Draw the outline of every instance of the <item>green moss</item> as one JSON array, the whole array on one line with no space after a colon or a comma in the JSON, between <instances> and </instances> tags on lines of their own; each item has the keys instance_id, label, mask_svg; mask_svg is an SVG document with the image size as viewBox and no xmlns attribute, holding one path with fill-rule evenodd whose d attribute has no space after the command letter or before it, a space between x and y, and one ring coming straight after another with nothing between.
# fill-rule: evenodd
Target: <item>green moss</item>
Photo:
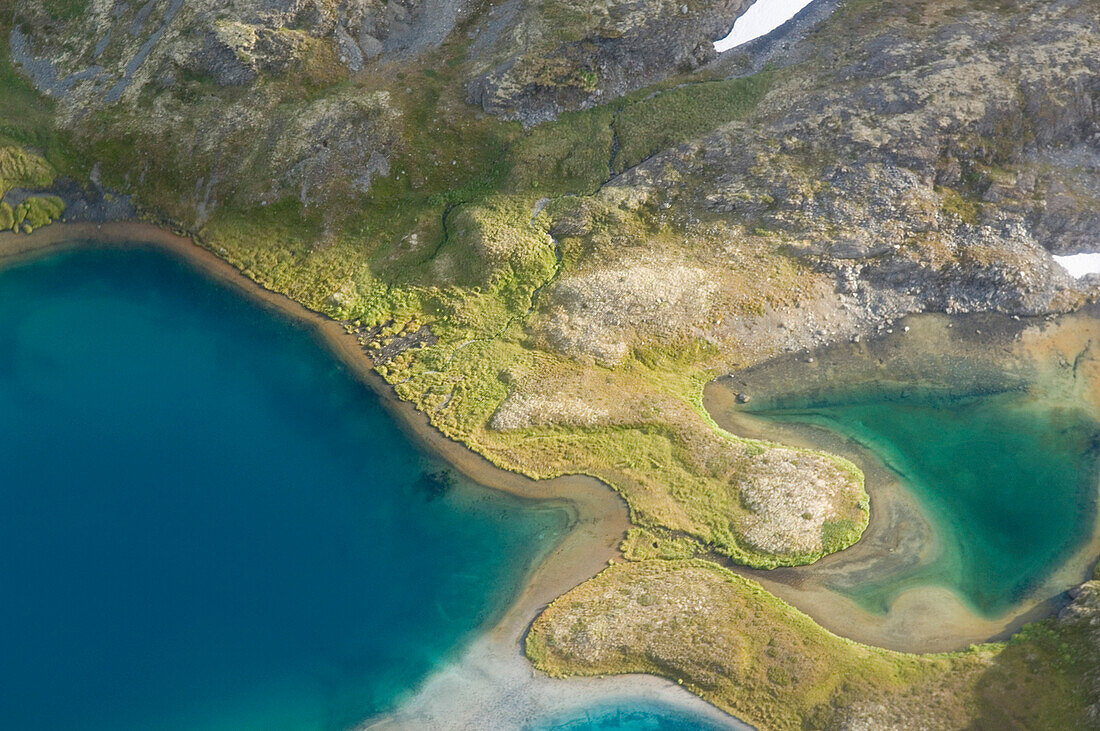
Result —
<instances>
[{"instance_id":1,"label":"green moss","mask_svg":"<svg viewBox=\"0 0 1100 731\"><path fill-rule=\"evenodd\" d=\"M545 219L540 223L532 221L533 199L525 197L501 197L486 198L479 202L456 208L448 218L446 237L433 259L429 275L431 281L483 288L509 298L509 310L520 311L530 305L529 291L546 279L554 266L553 246L546 231Z\"/></svg>"},{"instance_id":2,"label":"green moss","mask_svg":"<svg viewBox=\"0 0 1100 731\"><path fill-rule=\"evenodd\" d=\"M700 552L700 546L697 541L687 537L668 534L658 528L650 530L634 527L628 530L626 538L621 546L621 550L626 557L633 560L660 559L670 560L692 558Z\"/></svg>"},{"instance_id":3,"label":"green moss","mask_svg":"<svg viewBox=\"0 0 1100 731\"><path fill-rule=\"evenodd\" d=\"M833 553L853 545L861 536L867 525L866 521L842 520L826 521L822 527L822 546L825 554Z\"/></svg>"},{"instance_id":4,"label":"green moss","mask_svg":"<svg viewBox=\"0 0 1100 731\"><path fill-rule=\"evenodd\" d=\"M612 143L611 121L615 110L610 105L595 109L564 114L556 121L535 127L518 140L511 151L513 162L507 186L516 191L531 191L546 195L587 194L596 191L609 175L608 164Z\"/></svg>"},{"instance_id":5,"label":"green moss","mask_svg":"<svg viewBox=\"0 0 1100 731\"><path fill-rule=\"evenodd\" d=\"M39 228L59 219L65 209L65 203L57 196L31 196L18 207L25 209L23 224L32 228Z\"/></svg>"},{"instance_id":6,"label":"green moss","mask_svg":"<svg viewBox=\"0 0 1100 731\"><path fill-rule=\"evenodd\" d=\"M89 6L89 0L45 0L44 5L47 12L55 19L62 21L66 21L73 20L82 16L88 12Z\"/></svg>"},{"instance_id":7,"label":"green moss","mask_svg":"<svg viewBox=\"0 0 1100 731\"><path fill-rule=\"evenodd\" d=\"M621 171L637 164L659 151L688 141L731 121L743 119L752 111L774 83L777 72L765 71L752 76L730 80L687 84L661 92L624 107L614 122L621 147L615 161L615 171Z\"/></svg>"},{"instance_id":8,"label":"green moss","mask_svg":"<svg viewBox=\"0 0 1100 731\"><path fill-rule=\"evenodd\" d=\"M11 189L19 187L30 188L43 188L48 186L53 182L54 176L53 169L46 160L19 147L13 146L0 146L0 197Z\"/></svg>"},{"instance_id":9,"label":"green moss","mask_svg":"<svg viewBox=\"0 0 1100 731\"><path fill-rule=\"evenodd\" d=\"M965 197L953 189L946 188L940 191L942 195L941 208L945 215L952 217L967 225L975 225L979 222L980 214L980 204L972 199Z\"/></svg>"},{"instance_id":10,"label":"green moss","mask_svg":"<svg viewBox=\"0 0 1100 731\"><path fill-rule=\"evenodd\" d=\"M584 39L596 25L601 17L595 12L595 5L584 2L580 3L568 0L543 0L539 8L539 16L543 18L552 37L561 42L578 42Z\"/></svg>"},{"instance_id":11,"label":"green moss","mask_svg":"<svg viewBox=\"0 0 1100 731\"><path fill-rule=\"evenodd\" d=\"M22 231L29 233L34 229L39 228L59 219L65 208L64 202L56 196L31 196L13 208L6 203L0 203L0 225L0 229L9 228L16 231Z\"/></svg>"}]
</instances>

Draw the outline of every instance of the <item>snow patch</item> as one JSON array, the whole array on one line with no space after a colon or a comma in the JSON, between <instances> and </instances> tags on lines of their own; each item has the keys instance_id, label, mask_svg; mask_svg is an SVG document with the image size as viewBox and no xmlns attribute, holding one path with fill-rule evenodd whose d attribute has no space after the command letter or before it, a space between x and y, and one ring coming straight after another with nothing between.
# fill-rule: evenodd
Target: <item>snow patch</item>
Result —
<instances>
[{"instance_id":1,"label":"snow patch","mask_svg":"<svg viewBox=\"0 0 1100 731\"><path fill-rule=\"evenodd\" d=\"M813 0L757 0L744 14L737 19L729 35L715 43L715 49L720 53L743 44L767 34L788 21L809 4Z\"/></svg>"},{"instance_id":2,"label":"snow patch","mask_svg":"<svg viewBox=\"0 0 1100 731\"><path fill-rule=\"evenodd\" d=\"M1085 253L1081 254L1067 255L1062 256L1056 255L1052 258L1065 269L1070 275L1079 278L1089 274L1100 274L1100 253Z\"/></svg>"}]
</instances>

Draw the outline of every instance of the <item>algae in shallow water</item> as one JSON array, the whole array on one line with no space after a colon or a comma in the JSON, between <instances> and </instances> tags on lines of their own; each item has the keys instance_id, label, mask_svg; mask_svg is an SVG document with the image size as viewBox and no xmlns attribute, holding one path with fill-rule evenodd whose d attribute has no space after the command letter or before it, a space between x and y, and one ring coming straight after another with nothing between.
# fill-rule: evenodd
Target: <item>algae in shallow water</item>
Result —
<instances>
[{"instance_id":1,"label":"algae in shallow water","mask_svg":"<svg viewBox=\"0 0 1100 731\"><path fill-rule=\"evenodd\" d=\"M1095 521L1098 447L1100 443L1100 425L1080 408L1036 399L1022 392L949 399L938 393L914 389L898 394L839 393L820 398L812 405L772 405L753 414L774 421L816 424L854 439L882 458L912 491L938 533L943 550L931 562L903 573L885 576L855 591L853 597L870 610L883 611L902 590L931 583L953 589L980 614L992 617L1005 612L1042 584L1090 535Z\"/></svg>"}]
</instances>

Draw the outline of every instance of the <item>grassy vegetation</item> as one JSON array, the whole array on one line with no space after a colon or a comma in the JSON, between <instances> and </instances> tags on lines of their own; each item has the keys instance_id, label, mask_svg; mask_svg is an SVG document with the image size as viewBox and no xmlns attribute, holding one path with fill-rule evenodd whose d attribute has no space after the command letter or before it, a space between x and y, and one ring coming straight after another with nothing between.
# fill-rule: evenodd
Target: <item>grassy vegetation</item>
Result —
<instances>
[{"instance_id":1,"label":"grassy vegetation","mask_svg":"<svg viewBox=\"0 0 1100 731\"><path fill-rule=\"evenodd\" d=\"M637 164L661 150L686 142L729 122L743 118L753 111L772 85L776 72L768 70L751 76L737 79L688 84L673 88L624 107L614 121L621 147L613 164L617 172Z\"/></svg>"},{"instance_id":2,"label":"grassy vegetation","mask_svg":"<svg viewBox=\"0 0 1100 731\"><path fill-rule=\"evenodd\" d=\"M0 196L17 187L32 188L42 188L52 184L54 177L54 170L44 159L19 147L11 146L0 146Z\"/></svg>"},{"instance_id":3,"label":"grassy vegetation","mask_svg":"<svg viewBox=\"0 0 1100 731\"><path fill-rule=\"evenodd\" d=\"M942 210L946 215L951 216L968 225L977 225L980 215L980 204L976 201L962 195L953 189L948 188L942 190Z\"/></svg>"},{"instance_id":4,"label":"grassy vegetation","mask_svg":"<svg viewBox=\"0 0 1100 731\"><path fill-rule=\"evenodd\" d=\"M753 582L705 561L653 561L614 566L553 602L534 623L526 639L527 656L542 670L556 676L645 672L668 677L755 726L768 729L822 728L864 723L872 727L1072 728L1084 723L1083 667L1066 658L1067 630L1050 621L1032 626L1008 645L987 645L952 654L912 655L868 647L833 635Z\"/></svg>"},{"instance_id":5,"label":"grassy vegetation","mask_svg":"<svg viewBox=\"0 0 1100 731\"><path fill-rule=\"evenodd\" d=\"M38 93L28 81L18 73L11 63L9 41L10 29L5 18L0 18L0 101L0 146L22 147L35 152L47 161L59 174L75 174L84 167L69 141L69 135L57 129L53 115L53 103Z\"/></svg>"},{"instance_id":6,"label":"grassy vegetation","mask_svg":"<svg viewBox=\"0 0 1100 731\"><path fill-rule=\"evenodd\" d=\"M89 0L46 0L45 5L47 12L55 19L63 21L73 20L79 18L87 12L89 7Z\"/></svg>"},{"instance_id":7,"label":"grassy vegetation","mask_svg":"<svg viewBox=\"0 0 1100 731\"><path fill-rule=\"evenodd\" d=\"M530 190L549 196L572 194L588 194L596 191L609 178L608 164L612 141L611 123L616 110L615 106L608 105L592 110L565 113L555 122L539 125L522 136L509 151L514 161L507 185L514 190Z\"/></svg>"},{"instance_id":8,"label":"grassy vegetation","mask_svg":"<svg viewBox=\"0 0 1100 731\"><path fill-rule=\"evenodd\" d=\"M612 175L634 166L659 151L693 139L726 123L744 118L754 109L773 84L777 72L767 70L754 76L730 80L693 82L676 85L667 84L633 93L616 102L580 112L567 112L554 122L540 125L519 138L509 152L513 161L508 186L513 189L538 191L548 196L570 194L580 195L594 192ZM616 139L620 148L613 149Z\"/></svg>"},{"instance_id":9,"label":"grassy vegetation","mask_svg":"<svg viewBox=\"0 0 1100 731\"><path fill-rule=\"evenodd\" d=\"M49 196L31 196L12 209L12 229L29 233L35 229L59 219L65 208L63 201L57 196L47 195ZM0 212L0 219L5 215Z\"/></svg>"},{"instance_id":10,"label":"grassy vegetation","mask_svg":"<svg viewBox=\"0 0 1100 731\"><path fill-rule=\"evenodd\" d=\"M749 515L737 499L737 482L752 456L766 452L766 446L722 433L698 406L691 405L706 379L698 370L672 369L655 372L638 364L604 372L599 378L605 394L631 393L646 401L652 410L630 423L583 427L540 426L504 431L489 428L489 422L511 391L512 374L538 374L552 390L555 376L578 368L566 359L525 347L523 331L503 308L490 319L492 292L485 292L473 298L452 293L427 300L429 313L442 314L452 329L437 327L442 340L435 346L406 353L380 369L401 397L416 404L443 433L465 442L501 466L540 478L580 472L600 478L622 494L631 508L633 522L658 536L676 535L678 556L715 551L752 566L769 567L806 563L855 542L866 526L867 506L860 473L841 461L853 485L853 499L846 518L829 527L820 549L806 552L772 553L747 544L738 536L737 523ZM636 544L628 540L625 550L631 556Z\"/></svg>"}]
</instances>

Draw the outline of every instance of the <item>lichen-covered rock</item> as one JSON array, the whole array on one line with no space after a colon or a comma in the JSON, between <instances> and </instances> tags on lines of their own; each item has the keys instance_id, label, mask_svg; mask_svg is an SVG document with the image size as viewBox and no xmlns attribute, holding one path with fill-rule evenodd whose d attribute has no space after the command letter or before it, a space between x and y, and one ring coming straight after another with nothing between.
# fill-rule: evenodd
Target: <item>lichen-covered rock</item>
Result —
<instances>
[{"instance_id":1,"label":"lichen-covered rock","mask_svg":"<svg viewBox=\"0 0 1100 731\"><path fill-rule=\"evenodd\" d=\"M389 153L396 139L395 125L398 115L385 91L370 95L343 95L318 100L293 117L275 142L270 163L273 181L279 187L268 192L271 198L279 199L287 192L295 193L302 203L323 202L334 183L345 182L356 192L368 191L373 176L389 174Z\"/></svg>"},{"instance_id":2,"label":"lichen-covered rock","mask_svg":"<svg viewBox=\"0 0 1100 731\"><path fill-rule=\"evenodd\" d=\"M1066 311L1081 304L1087 285L1071 279L1049 254L1095 249L1100 229L1100 23L1096 2L1031 3L1012 8L924 2L920 13L899 2L841 9L817 31L799 40L789 55L805 62L780 74L747 120L732 122L694 141L665 149L608 181L598 198L642 220L670 222L691 252L664 266L670 276L659 286L634 272L630 262L652 260L670 251L666 238L632 236L622 224L617 239L630 248L607 268L620 276L603 282L592 268L563 276L546 298L540 341L557 352L611 363L622 359L644 334L674 348L675 338L692 331L714 345L734 367L782 352L849 338L909 313L996 311L1026 315ZM779 252L803 269L789 290L775 277L766 289L777 301L739 308L721 295L753 279L734 275L719 243L698 234L708 227L724 227L739 251ZM661 308L616 320L620 311L607 302L657 302L662 287L693 286L675 272L699 265L691 301L673 298ZM593 216L566 215L554 225L563 235L595 240ZM817 274L832 282L827 292Z\"/></svg>"},{"instance_id":3,"label":"lichen-covered rock","mask_svg":"<svg viewBox=\"0 0 1100 731\"><path fill-rule=\"evenodd\" d=\"M1073 650L1090 666L1085 679L1089 694L1087 713L1089 721L1095 725L1100 725L1100 581L1091 580L1071 590L1072 602L1058 613L1057 622L1063 629L1073 633L1078 640Z\"/></svg>"},{"instance_id":4,"label":"lichen-covered rock","mask_svg":"<svg viewBox=\"0 0 1100 731\"><path fill-rule=\"evenodd\" d=\"M253 82L260 73L277 74L283 72L302 59L311 39L302 30L278 29L232 21L215 22L213 29L205 34L202 43L194 49L182 66L195 74L210 76L220 86L242 86Z\"/></svg>"},{"instance_id":5,"label":"lichen-covered rock","mask_svg":"<svg viewBox=\"0 0 1100 731\"><path fill-rule=\"evenodd\" d=\"M840 536L832 536L830 532L858 536L865 526L865 496L861 476L851 468L847 470L823 455L773 447L749 460L736 482L738 498L749 514L737 520L736 533L754 548L771 554L815 554L836 549L837 545L847 542Z\"/></svg>"},{"instance_id":6,"label":"lichen-covered rock","mask_svg":"<svg viewBox=\"0 0 1100 731\"><path fill-rule=\"evenodd\" d=\"M195 0L147 0L143 4L108 0L88 4L84 13L60 13L47 0L21 0L18 9L20 22L11 30L12 57L42 91L57 98L72 113L137 97L146 86L173 87L186 75L205 77L220 85L245 86L264 76L279 75L319 54L354 73L376 57L414 54L438 45L449 34L464 9L464 0L339 0L335 3L321 0Z\"/></svg>"},{"instance_id":7,"label":"lichen-covered rock","mask_svg":"<svg viewBox=\"0 0 1100 731\"><path fill-rule=\"evenodd\" d=\"M541 341L554 350L589 357L602 364L611 365L622 361L643 337L654 334L667 338L690 333L694 325L709 314L720 283L706 268L659 256L617 261L614 266L596 268L571 274L554 285L549 295L551 300L540 329Z\"/></svg>"},{"instance_id":8,"label":"lichen-covered rock","mask_svg":"<svg viewBox=\"0 0 1100 731\"><path fill-rule=\"evenodd\" d=\"M469 100L493 114L529 125L555 118L564 110L586 108L679 73L696 69L717 57L712 43L726 34L750 2L746 0L556 0L527 3L511 0L493 9L480 23L470 51L475 62L468 88Z\"/></svg>"}]
</instances>

